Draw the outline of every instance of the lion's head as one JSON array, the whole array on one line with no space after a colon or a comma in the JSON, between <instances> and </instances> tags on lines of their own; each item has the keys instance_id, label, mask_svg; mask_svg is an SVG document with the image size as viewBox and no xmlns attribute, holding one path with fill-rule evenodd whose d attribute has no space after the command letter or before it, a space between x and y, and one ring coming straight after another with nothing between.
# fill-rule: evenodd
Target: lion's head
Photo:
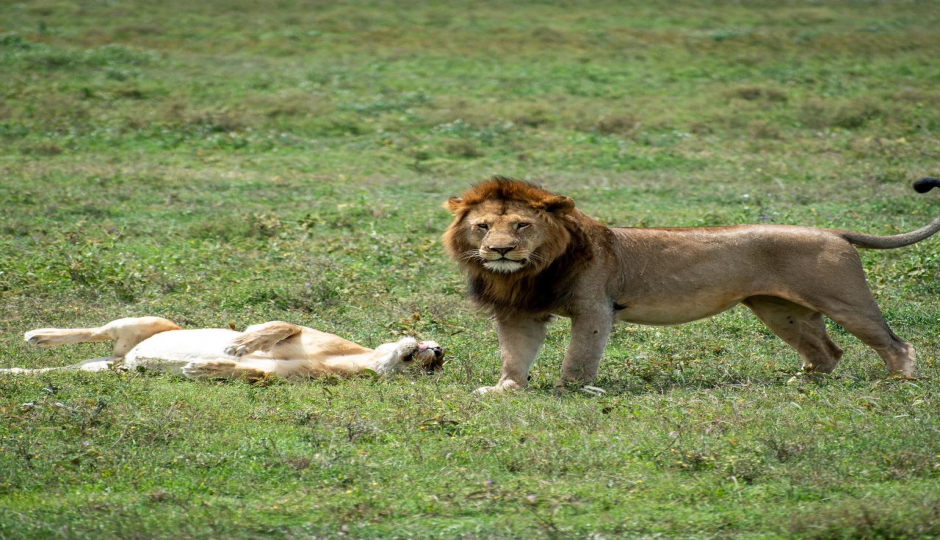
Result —
<instances>
[{"instance_id":1,"label":"lion's head","mask_svg":"<svg viewBox=\"0 0 940 540\"><path fill-rule=\"evenodd\" d=\"M469 276L471 295L479 304L499 310L543 311L558 302L559 284L591 258L590 239L584 225L595 222L577 210L571 198L551 193L532 183L495 176L471 188L459 197L450 198L444 206L454 214L455 219L444 234L444 248Z\"/></svg>"},{"instance_id":2,"label":"lion's head","mask_svg":"<svg viewBox=\"0 0 940 540\"><path fill-rule=\"evenodd\" d=\"M406 363L416 361L418 365L422 366L425 372L429 374L434 373L443 369L444 361L444 350L436 341L422 341L417 344L417 349L401 360Z\"/></svg>"},{"instance_id":3,"label":"lion's head","mask_svg":"<svg viewBox=\"0 0 940 540\"><path fill-rule=\"evenodd\" d=\"M445 246L451 256L461 264L498 274L507 274L516 272L537 273L563 253L570 239L568 231L559 218L574 209L574 201L567 197L552 194L531 183L497 177L479 184L459 197L450 198L444 205L456 218L445 234Z\"/></svg>"}]
</instances>

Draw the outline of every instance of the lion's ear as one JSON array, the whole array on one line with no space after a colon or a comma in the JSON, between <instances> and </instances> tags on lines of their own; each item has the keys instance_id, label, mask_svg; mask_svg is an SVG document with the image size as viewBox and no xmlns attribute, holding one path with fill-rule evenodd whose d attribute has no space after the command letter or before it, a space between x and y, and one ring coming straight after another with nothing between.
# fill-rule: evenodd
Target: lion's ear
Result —
<instances>
[{"instance_id":1,"label":"lion's ear","mask_svg":"<svg viewBox=\"0 0 940 540\"><path fill-rule=\"evenodd\" d=\"M551 213L563 214L569 212L575 208L575 201L569 197L559 195L555 195L544 199L537 204L537 208L544 210Z\"/></svg>"},{"instance_id":2,"label":"lion's ear","mask_svg":"<svg viewBox=\"0 0 940 540\"><path fill-rule=\"evenodd\" d=\"M451 197L444 203L443 208L455 213L462 207L463 199L459 197Z\"/></svg>"}]
</instances>

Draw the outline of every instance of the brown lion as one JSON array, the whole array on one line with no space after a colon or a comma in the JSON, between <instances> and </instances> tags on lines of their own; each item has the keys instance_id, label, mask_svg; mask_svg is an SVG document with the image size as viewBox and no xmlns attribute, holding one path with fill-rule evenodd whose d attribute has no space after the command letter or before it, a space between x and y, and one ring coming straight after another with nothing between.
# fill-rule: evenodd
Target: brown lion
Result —
<instances>
[{"instance_id":1,"label":"brown lion","mask_svg":"<svg viewBox=\"0 0 940 540\"><path fill-rule=\"evenodd\" d=\"M652 325L680 324L715 315L743 302L778 336L800 353L804 372L830 373L844 353L827 335L824 314L878 352L891 372L912 378L915 368L915 349L889 329L869 290L856 248L892 249L920 242L940 230L940 217L914 232L884 237L833 229L772 225L752 225L700 228L609 228L578 210L571 198L546 191L533 183L498 177L480 183L444 205L456 217L443 236L445 249L467 275L470 299L493 315L500 345L502 375L496 386L479 388L479 392L523 388L545 338L548 324L553 315L572 318L572 338L562 365L562 382L591 383L595 378L613 323L620 321ZM926 178L913 184L921 194L940 185L940 179Z\"/></svg>"}]
</instances>

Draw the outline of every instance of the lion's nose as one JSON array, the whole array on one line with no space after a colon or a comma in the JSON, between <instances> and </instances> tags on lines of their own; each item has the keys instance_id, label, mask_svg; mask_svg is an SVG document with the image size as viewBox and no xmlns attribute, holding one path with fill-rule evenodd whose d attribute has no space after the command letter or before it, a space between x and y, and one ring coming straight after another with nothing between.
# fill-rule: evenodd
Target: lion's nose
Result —
<instances>
[{"instance_id":1,"label":"lion's nose","mask_svg":"<svg viewBox=\"0 0 940 540\"><path fill-rule=\"evenodd\" d=\"M516 246L510 246L508 247L490 247L489 249L492 251L499 253L500 255L504 255L514 250Z\"/></svg>"}]
</instances>

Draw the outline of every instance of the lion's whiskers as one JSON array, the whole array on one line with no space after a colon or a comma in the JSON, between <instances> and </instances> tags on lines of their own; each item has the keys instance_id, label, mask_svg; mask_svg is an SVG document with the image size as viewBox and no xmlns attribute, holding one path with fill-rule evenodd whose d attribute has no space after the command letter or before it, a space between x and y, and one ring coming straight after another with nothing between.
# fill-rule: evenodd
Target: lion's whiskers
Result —
<instances>
[{"instance_id":1,"label":"lion's whiskers","mask_svg":"<svg viewBox=\"0 0 940 540\"><path fill-rule=\"evenodd\" d=\"M534 252L530 252L528 255L527 259L533 262L538 263L540 264L545 262L546 258L542 255Z\"/></svg>"},{"instance_id":2,"label":"lion's whiskers","mask_svg":"<svg viewBox=\"0 0 940 540\"><path fill-rule=\"evenodd\" d=\"M460 260L468 262L475 260L482 262L486 262L486 260L481 254L479 249L473 249L466 251L460 256Z\"/></svg>"}]
</instances>

